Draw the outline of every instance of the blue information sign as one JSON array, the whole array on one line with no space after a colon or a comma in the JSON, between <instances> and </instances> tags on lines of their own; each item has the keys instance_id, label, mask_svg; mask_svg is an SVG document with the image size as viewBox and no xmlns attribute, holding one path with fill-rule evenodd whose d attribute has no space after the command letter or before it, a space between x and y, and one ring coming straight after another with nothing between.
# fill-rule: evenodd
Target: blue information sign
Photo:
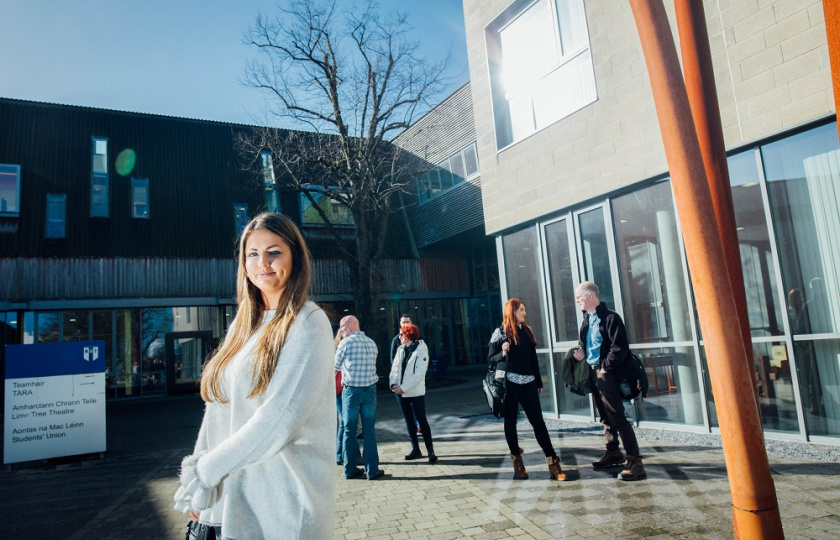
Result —
<instances>
[{"instance_id":1,"label":"blue information sign","mask_svg":"<svg viewBox=\"0 0 840 540\"><path fill-rule=\"evenodd\" d=\"M105 373L105 341L88 341L80 342L46 343L30 345L6 345L6 368L5 379L12 379L93 373Z\"/></svg>"}]
</instances>

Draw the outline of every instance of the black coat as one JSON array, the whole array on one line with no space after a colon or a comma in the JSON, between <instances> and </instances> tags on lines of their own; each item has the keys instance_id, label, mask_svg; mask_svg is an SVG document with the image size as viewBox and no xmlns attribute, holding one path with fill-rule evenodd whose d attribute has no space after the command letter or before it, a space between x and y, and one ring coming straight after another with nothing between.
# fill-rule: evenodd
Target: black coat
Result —
<instances>
[{"instance_id":1,"label":"black coat","mask_svg":"<svg viewBox=\"0 0 840 540\"><path fill-rule=\"evenodd\" d=\"M600 320L599 329L603 341L600 348L600 357L601 368L607 371L618 371L624 368L630 352L625 326L620 316L615 312L608 309L606 303L602 302L596 307L596 313ZM590 314L584 310L584 319L581 325L579 335L579 346L586 352L587 337Z\"/></svg>"}]
</instances>

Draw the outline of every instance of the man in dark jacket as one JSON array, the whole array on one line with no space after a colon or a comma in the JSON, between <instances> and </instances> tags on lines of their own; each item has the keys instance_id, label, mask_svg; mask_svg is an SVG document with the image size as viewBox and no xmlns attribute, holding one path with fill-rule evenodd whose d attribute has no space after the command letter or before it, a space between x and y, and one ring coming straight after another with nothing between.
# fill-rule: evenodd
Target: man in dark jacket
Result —
<instances>
[{"instance_id":1,"label":"man in dark jacket","mask_svg":"<svg viewBox=\"0 0 840 540\"><path fill-rule=\"evenodd\" d=\"M402 326L412 324L412 321L409 314L402 314L399 321L398 333L392 340L389 360L392 363L401 344L400 335ZM415 421L418 435L421 432L419 423L415 416ZM395 395L399 404L399 396L395 393Z\"/></svg>"},{"instance_id":2,"label":"man in dark jacket","mask_svg":"<svg viewBox=\"0 0 840 540\"><path fill-rule=\"evenodd\" d=\"M605 429L606 452L600 460L592 463L595 469L619 466L624 463L624 456L619 448L618 435L620 437L627 455L627 467L618 475L621 480L629 481L645 479L646 475L633 428L626 418L619 384L623 380L624 370L630 352L624 324L620 316L607 308L607 304L599 301L599 288L593 282L583 282L575 290L576 302L584 312L584 319L580 328L579 341L580 349L573 354L577 361L586 361L590 368L590 382L596 406Z\"/></svg>"}]
</instances>

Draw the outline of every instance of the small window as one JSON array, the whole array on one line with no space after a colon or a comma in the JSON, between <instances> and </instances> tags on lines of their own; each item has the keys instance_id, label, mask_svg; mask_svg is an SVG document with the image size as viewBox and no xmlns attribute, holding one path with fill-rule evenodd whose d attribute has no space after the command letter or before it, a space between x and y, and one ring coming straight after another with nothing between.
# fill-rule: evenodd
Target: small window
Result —
<instances>
[{"instance_id":1,"label":"small window","mask_svg":"<svg viewBox=\"0 0 840 540\"><path fill-rule=\"evenodd\" d=\"M463 150L464 160L465 162L466 178L469 178L479 172L476 145L473 143Z\"/></svg>"},{"instance_id":2,"label":"small window","mask_svg":"<svg viewBox=\"0 0 840 540\"><path fill-rule=\"evenodd\" d=\"M235 229L237 239L241 236L242 232L247 225L248 221L248 205L245 203L233 203Z\"/></svg>"},{"instance_id":3,"label":"small window","mask_svg":"<svg viewBox=\"0 0 840 540\"><path fill-rule=\"evenodd\" d=\"M132 212L131 217L135 219L149 219L149 182L147 178L131 178L131 200Z\"/></svg>"},{"instance_id":4,"label":"small window","mask_svg":"<svg viewBox=\"0 0 840 540\"><path fill-rule=\"evenodd\" d=\"M274 170L272 152L265 150L260 153L265 194L266 206L267 211L279 213L280 209L277 187Z\"/></svg>"},{"instance_id":5,"label":"small window","mask_svg":"<svg viewBox=\"0 0 840 540\"><path fill-rule=\"evenodd\" d=\"M66 194L47 194L46 199L46 220L45 237L49 239L61 239L65 238L66 210Z\"/></svg>"},{"instance_id":6,"label":"small window","mask_svg":"<svg viewBox=\"0 0 840 540\"><path fill-rule=\"evenodd\" d=\"M108 139L94 136L92 139L92 158L91 187L90 216L94 217L109 218L109 188L108 165Z\"/></svg>"},{"instance_id":7,"label":"small window","mask_svg":"<svg viewBox=\"0 0 840 540\"><path fill-rule=\"evenodd\" d=\"M20 172L21 169L19 165L14 165L0 164L0 216L19 216L20 186L20 181L21 177Z\"/></svg>"}]
</instances>

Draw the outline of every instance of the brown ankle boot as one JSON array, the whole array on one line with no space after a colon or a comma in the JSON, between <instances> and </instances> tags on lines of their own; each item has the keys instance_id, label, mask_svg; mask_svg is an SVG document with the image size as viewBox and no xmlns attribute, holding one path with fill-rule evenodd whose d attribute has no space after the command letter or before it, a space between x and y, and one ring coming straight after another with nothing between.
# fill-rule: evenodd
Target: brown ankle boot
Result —
<instances>
[{"instance_id":1,"label":"brown ankle boot","mask_svg":"<svg viewBox=\"0 0 840 540\"><path fill-rule=\"evenodd\" d=\"M626 481L632 481L641 480L646 478L646 473L640 456L635 456L627 455L627 468L619 473L619 479Z\"/></svg>"},{"instance_id":2,"label":"brown ankle boot","mask_svg":"<svg viewBox=\"0 0 840 540\"><path fill-rule=\"evenodd\" d=\"M567 478L566 474L562 472L559 457L555 455L556 456L547 457L546 460L548 467L551 479L561 481L565 481Z\"/></svg>"},{"instance_id":3,"label":"brown ankle boot","mask_svg":"<svg viewBox=\"0 0 840 540\"><path fill-rule=\"evenodd\" d=\"M512 461L513 459L514 473L514 480L528 479L529 478L527 470L526 471L522 458L523 449L519 448L519 454L510 454Z\"/></svg>"},{"instance_id":4,"label":"brown ankle boot","mask_svg":"<svg viewBox=\"0 0 840 540\"><path fill-rule=\"evenodd\" d=\"M606 452L598 461L592 462L593 469L600 469L620 466L624 464L625 460L625 457L623 453L620 449L608 450Z\"/></svg>"}]
</instances>

